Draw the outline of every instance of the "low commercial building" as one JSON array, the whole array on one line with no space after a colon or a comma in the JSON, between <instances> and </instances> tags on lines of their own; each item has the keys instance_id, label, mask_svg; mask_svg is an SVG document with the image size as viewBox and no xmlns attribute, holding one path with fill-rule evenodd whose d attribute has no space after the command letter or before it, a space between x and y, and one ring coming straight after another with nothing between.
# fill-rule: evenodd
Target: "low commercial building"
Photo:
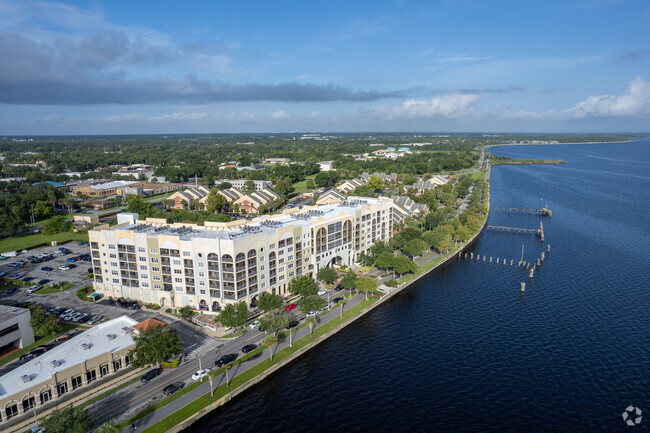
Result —
<instances>
[{"instance_id":1,"label":"low commercial building","mask_svg":"<svg viewBox=\"0 0 650 433\"><path fill-rule=\"evenodd\" d=\"M320 171L330 171L334 170L333 165L333 161L323 161L316 163L319 165L320 169Z\"/></svg>"},{"instance_id":2,"label":"low commercial building","mask_svg":"<svg viewBox=\"0 0 650 433\"><path fill-rule=\"evenodd\" d=\"M178 191L171 195L168 199L174 202L173 208L180 209L187 208L192 201L196 201L200 203L205 203L210 191L207 187L200 185L188 188L182 191Z\"/></svg>"},{"instance_id":3,"label":"low commercial building","mask_svg":"<svg viewBox=\"0 0 650 433\"><path fill-rule=\"evenodd\" d=\"M122 316L95 326L46 352L0 377L0 426L18 417L32 417L34 411L39 410L43 407L53 407L70 393L80 393L93 382L116 373L130 364L129 353L135 346L132 336L135 331L136 321L126 316Z\"/></svg>"},{"instance_id":4,"label":"low commercial building","mask_svg":"<svg viewBox=\"0 0 650 433\"><path fill-rule=\"evenodd\" d=\"M78 186L74 192L77 195L86 195L90 197L109 197L121 194L121 190L126 187L140 186L138 181L114 181L105 183L97 184L86 186Z\"/></svg>"},{"instance_id":5,"label":"low commercial building","mask_svg":"<svg viewBox=\"0 0 650 433\"><path fill-rule=\"evenodd\" d=\"M90 231L89 236L94 274L94 288L97 293L115 298L121 297L159 305L166 308L188 306L205 311L218 312L222 305L242 301L249 303L255 296L265 292L286 295L288 282L297 275L314 274L322 267L334 264L352 265L361 253L369 253L371 245L378 240L388 240L393 230L393 202L388 198L366 198L352 197L337 204L288 210L281 214L258 217L250 221L240 220L225 223L205 222L205 226L181 223L167 224L164 219L147 219L141 222L136 214L118 214L117 226L98 228Z\"/></svg>"},{"instance_id":6,"label":"low commercial building","mask_svg":"<svg viewBox=\"0 0 650 433\"><path fill-rule=\"evenodd\" d=\"M25 308L12 307L0 305L0 352L14 347L21 348L31 345L35 342L33 331L30 322L31 317L30 310Z\"/></svg>"},{"instance_id":7,"label":"low commercial building","mask_svg":"<svg viewBox=\"0 0 650 433\"><path fill-rule=\"evenodd\" d=\"M263 164L268 164L273 165L277 164L284 165L288 165L290 162L290 158L268 158L263 161Z\"/></svg>"}]
</instances>

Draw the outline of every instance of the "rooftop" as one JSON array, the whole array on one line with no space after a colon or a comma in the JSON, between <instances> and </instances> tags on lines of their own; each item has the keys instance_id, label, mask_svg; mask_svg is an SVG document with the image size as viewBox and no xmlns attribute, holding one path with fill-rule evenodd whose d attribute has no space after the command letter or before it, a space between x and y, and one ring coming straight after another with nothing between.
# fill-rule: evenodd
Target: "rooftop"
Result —
<instances>
[{"instance_id":1,"label":"rooftop","mask_svg":"<svg viewBox=\"0 0 650 433\"><path fill-rule=\"evenodd\" d=\"M10 319L21 315L27 313L29 313L29 309L23 308L4 306L6 305L0 305L0 323Z\"/></svg>"},{"instance_id":2,"label":"rooftop","mask_svg":"<svg viewBox=\"0 0 650 433\"><path fill-rule=\"evenodd\" d=\"M11 395L40 383L49 383L54 372L59 372L88 360L110 352L119 351L134 344L131 334L135 331L134 327L138 322L127 316L122 316L95 326L46 352L42 355L22 365L0 377L0 396Z\"/></svg>"},{"instance_id":3,"label":"rooftop","mask_svg":"<svg viewBox=\"0 0 650 433\"><path fill-rule=\"evenodd\" d=\"M127 186L134 184L139 182L137 181L113 181L115 182L111 182L94 185L91 186L92 189L97 190L109 189Z\"/></svg>"},{"instance_id":4,"label":"rooftop","mask_svg":"<svg viewBox=\"0 0 650 433\"><path fill-rule=\"evenodd\" d=\"M387 198L348 197L348 199L336 204L309 207L303 210L275 215L258 217L243 225L228 228L209 226L204 227L198 226L175 226L164 224L153 224L145 222L136 224L126 223L111 227L104 230L132 230L138 233L147 233L153 235L168 235L177 236L182 240L188 241L193 238L238 239L262 232L273 233L279 228L290 226L308 226L323 218L332 218L341 213L349 213L366 205L391 199Z\"/></svg>"}]
</instances>

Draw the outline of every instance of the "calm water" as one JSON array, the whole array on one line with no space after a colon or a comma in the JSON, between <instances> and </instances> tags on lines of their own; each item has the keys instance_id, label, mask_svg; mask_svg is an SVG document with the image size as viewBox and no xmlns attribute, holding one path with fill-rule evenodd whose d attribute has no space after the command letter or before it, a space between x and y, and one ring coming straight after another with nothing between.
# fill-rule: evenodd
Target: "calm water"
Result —
<instances>
[{"instance_id":1,"label":"calm water","mask_svg":"<svg viewBox=\"0 0 650 433\"><path fill-rule=\"evenodd\" d=\"M523 158L564 159L568 164L555 166L499 166L492 170L492 224L535 228L543 221L547 243L531 235L484 232L472 249L475 253L508 259L508 266L462 260L447 265L248 392L199 422L189 432L417 431L482 432L628 431L620 415L629 404L641 407L648 418L632 431L646 431L650 422L650 139L631 143L593 145L524 146L493 148L494 154ZM510 267L509 259L519 260L523 243L525 260L535 260L550 242L551 252L522 297L519 292L520 281L528 281L527 272ZM498 206L540 207L540 199L553 210L553 219L494 212Z\"/></svg>"}]
</instances>

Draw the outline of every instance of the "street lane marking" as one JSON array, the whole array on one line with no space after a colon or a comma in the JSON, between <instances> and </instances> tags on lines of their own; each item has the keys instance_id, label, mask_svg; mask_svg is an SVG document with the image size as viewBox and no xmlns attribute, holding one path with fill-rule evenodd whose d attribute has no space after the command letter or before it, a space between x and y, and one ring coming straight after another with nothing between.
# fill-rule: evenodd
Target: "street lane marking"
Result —
<instances>
[{"instance_id":1,"label":"street lane marking","mask_svg":"<svg viewBox=\"0 0 650 433\"><path fill-rule=\"evenodd\" d=\"M245 340L246 342L251 340L259 336L260 335L261 335L265 332L259 332L259 333Z\"/></svg>"}]
</instances>

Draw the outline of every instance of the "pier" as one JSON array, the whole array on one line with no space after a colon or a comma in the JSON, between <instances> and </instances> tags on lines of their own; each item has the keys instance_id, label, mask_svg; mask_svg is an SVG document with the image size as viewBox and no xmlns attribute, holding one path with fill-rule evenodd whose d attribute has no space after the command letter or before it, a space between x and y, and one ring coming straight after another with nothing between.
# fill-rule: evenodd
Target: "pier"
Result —
<instances>
[{"instance_id":1,"label":"pier","mask_svg":"<svg viewBox=\"0 0 650 433\"><path fill-rule=\"evenodd\" d=\"M501 209L510 213L514 210L517 214L520 210L524 215L527 211L529 215L535 214L536 215L552 217L552 212L547 205L540 209L538 208L530 208L516 207L498 206L496 210Z\"/></svg>"},{"instance_id":2,"label":"pier","mask_svg":"<svg viewBox=\"0 0 650 433\"><path fill-rule=\"evenodd\" d=\"M500 226L492 225L488 225L487 228L493 230L510 232L511 231L521 233L526 233L535 234L540 237L543 242L544 240L544 232L542 223L540 221L540 228L538 229L521 228L517 227Z\"/></svg>"}]
</instances>

